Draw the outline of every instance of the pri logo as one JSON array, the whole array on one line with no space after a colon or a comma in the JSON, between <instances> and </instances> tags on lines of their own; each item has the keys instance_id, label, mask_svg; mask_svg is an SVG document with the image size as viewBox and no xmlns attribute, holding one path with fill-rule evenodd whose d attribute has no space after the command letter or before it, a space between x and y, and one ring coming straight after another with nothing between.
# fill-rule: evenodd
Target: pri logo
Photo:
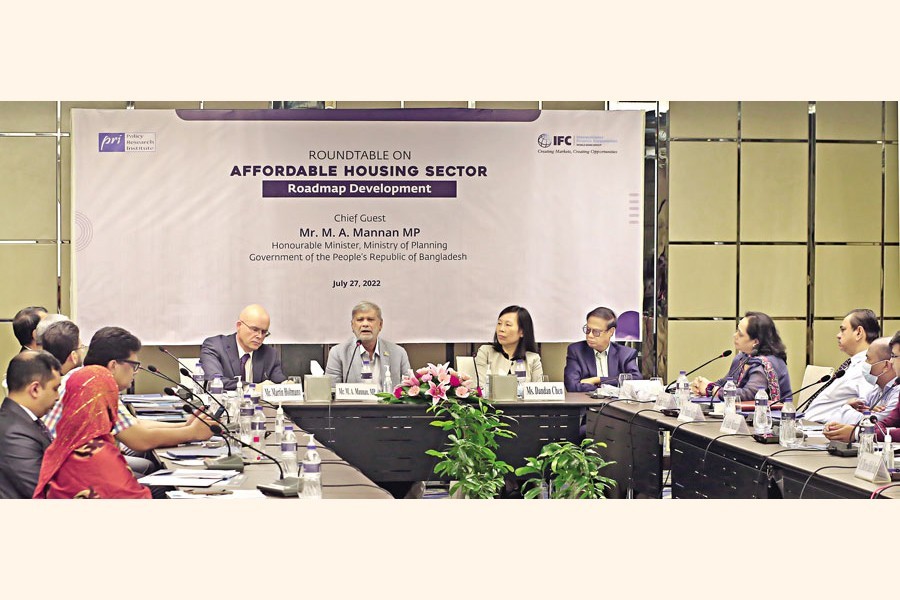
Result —
<instances>
[{"instance_id":1,"label":"pri logo","mask_svg":"<svg viewBox=\"0 0 900 600\"><path fill-rule=\"evenodd\" d=\"M125 152L125 134L120 132L121 133L99 133L99 152Z\"/></svg>"},{"instance_id":2,"label":"pri logo","mask_svg":"<svg viewBox=\"0 0 900 600\"><path fill-rule=\"evenodd\" d=\"M568 135L556 135L552 136L548 134L544 133L539 136L537 141L539 146L542 148L547 148L551 146L558 146L563 145L572 146L572 136Z\"/></svg>"}]
</instances>

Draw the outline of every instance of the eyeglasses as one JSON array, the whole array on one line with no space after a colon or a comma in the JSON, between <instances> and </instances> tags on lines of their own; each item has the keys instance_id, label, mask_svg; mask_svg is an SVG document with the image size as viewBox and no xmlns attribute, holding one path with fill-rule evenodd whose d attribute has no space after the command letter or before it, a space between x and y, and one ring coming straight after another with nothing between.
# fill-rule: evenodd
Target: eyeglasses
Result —
<instances>
[{"instance_id":1,"label":"eyeglasses","mask_svg":"<svg viewBox=\"0 0 900 600\"><path fill-rule=\"evenodd\" d=\"M896 360L900 359L900 355L896 355L892 353L890 355L890 360Z\"/></svg>"},{"instance_id":2,"label":"eyeglasses","mask_svg":"<svg viewBox=\"0 0 900 600\"><path fill-rule=\"evenodd\" d=\"M269 336L272 333L266 329L262 329L257 327L248 325L242 321L238 321L250 330L254 334L261 334L264 338Z\"/></svg>"},{"instance_id":3,"label":"eyeglasses","mask_svg":"<svg viewBox=\"0 0 900 600\"><path fill-rule=\"evenodd\" d=\"M602 334L611 330L611 327L603 330L590 328L586 325L582 329L583 333L591 335L595 337L599 337Z\"/></svg>"},{"instance_id":4,"label":"eyeglasses","mask_svg":"<svg viewBox=\"0 0 900 600\"><path fill-rule=\"evenodd\" d=\"M129 359L124 359L117 362L128 363L133 369L135 373L141 368L141 362L137 361L127 360Z\"/></svg>"}]
</instances>

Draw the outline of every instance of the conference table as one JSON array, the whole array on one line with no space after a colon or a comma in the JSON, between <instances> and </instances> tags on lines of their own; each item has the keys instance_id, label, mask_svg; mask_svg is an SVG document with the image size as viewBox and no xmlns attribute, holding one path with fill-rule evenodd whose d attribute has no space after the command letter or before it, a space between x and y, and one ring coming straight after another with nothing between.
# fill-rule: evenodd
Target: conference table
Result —
<instances>
[{"instance_id":1,"label":"conference table","mask_svg":"<svg viewBox=\"0 0 900 600\"><path fill-rule=\"evenodd\" d=\"M322 460L321 469L322 499L393 499L392 494L379 487L358 468L340 456L317 438L317 449ZM270 460L266 459L261 461L249 463L245 460L244 471L236 477L203 489L215 493L222 491L256 490L258 484L269 484L280 478L279 467ZM153 452L166 469L177 469L204 468L180 466L164 455L169 448L158 448ZM306 451L307 433L301 430L295 430L298 440L298 464L303 460ZM269 434L264 448L265 452L276 458L280 458L280 447L274 443L274 435ZM275 410L264 405L267 432L274 432ZM275 496L264 496L268 498L292 499ZM291 424L291 420L286 415L285 424Z\"/></svg>"},{"instance_id":2,"label":"conference table","mask_svg":"<svg viewBox=\"0 0 900 600\"><path fill-rule=\"evenodd\" d=\"M358 467L372 480L381 482L400 481L425 481L438 479L433 470L438 459L425 454L428 449L442 449L447 442L447 432L428 424L437 418L426 410L426 406L413 404L389 404L377 402L336 401L329 403L305 403L285 405L284 412L301 428L312 433L347 460ZM510 418L510 430L518 434L513 438L501 438L498 457L514 467L524 466L527 456L537 456L545 444L552 441L579 441L582 415L588 407L596 406L601 402L582 393L567 393L564 401L496 401L494 405Z\"/></svg>"},{"instance_id":3,"label":"conference table","mask_svg":"<svg viewBox=\"0 0 900 600\"><path fill-rule=\"evenodd\" d=\"M586 435L607 443L604 459L617 461L606 473L620 483L613 492L613 497L661 498L664 484L663 472L670 469L672 498L868 498L883 485L853 477L858 458L834 456L805 444L825 444L827 439L810 437L802 448L788 449L776 444L760 444L747 434L720 434L721 420L713 418L703 421L684 422L654 410L652 403L613 399L603 401L603 406L588 408ZM879 493L885 498L900 498L900 487L892 487ZM665 452L667 438L670 453Z\"/></svg>"}]
</instances>

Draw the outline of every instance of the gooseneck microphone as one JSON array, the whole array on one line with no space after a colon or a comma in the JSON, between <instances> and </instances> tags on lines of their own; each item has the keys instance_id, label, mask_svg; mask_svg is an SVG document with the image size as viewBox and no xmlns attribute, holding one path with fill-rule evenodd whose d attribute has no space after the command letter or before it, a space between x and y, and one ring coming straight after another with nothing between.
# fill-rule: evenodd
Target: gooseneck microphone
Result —
<instances>
[{"instance_id":1,"label":"gooseneck microphone","mask_svg":"<svg viewBox=\"0 0 900 600\"><path fill-rule=\"evenodd\" d=\"M262 450L244 442L237 437L223 431L221 435L224 437L230 437L242 447L246 447L273 461L279 471L280 478L272 483L264 484L258 484L257 487L262 493L269 495L274 495L286 497L298 496L300 488L300 478L293 474L286 476L282 467L278 460Z\"/></svg>"},{"instance_id":2,"label":"gooseneck microphone","mask_svg":"<svg viewBox=\"0 0 900 600\"><path fill-rule=\"evenodd\" d=\"M182 399L185 403L182 407L183 411L188 414L193 414L198 411L215 421L217 425L212 425L208 423L204 422L214 435L221 435L222 432L228 430L227 426L221 421L213 415L206 411L201 405L197 406L190 402L189 398L185 397L182 390L177 391L170 387L166 387L163 391L167 394L176 396ZM228 455L232 455L231 446L227 438L224 437L228 451Z\"/></svg>"},{"instance_id":3,"label":"gooseneck microphone","mask_svg":"<svg viewBox=\"0 0 900 600\"><path fill-rule=\"evenodd\" d=\"M840 369L837 371L825 381L825 385L822 389L830 385L834 381L844 376L846 371L844 369ZM796 408L796 412L798 413L802 412L813 399L815 397L815 393L801 405ZM815 382L819 384L819 381Z\"/></svg>"},{"instance_id":4,"label":"gooseneck microphone","mask_svg":"<svg viewBox=\"0 0 900 600\"><path fill-rule=\"evenodd\" d=\"M193 378L193 374L181 360L170 352L164 347L160 345L159 350L173 359L179 364L181 368L180 371L188 377ZM203 388L206 392L206 381L204 380ZM184 373L185 370L188 373Z\"/></svg>"},{"instance_id":5,"label":"gooseneck microphone","mask_svg":"<svg viewBox=\"0 0 900 600\"><path fill-rule=\"evenodd\" d=\"M792 398L797 394L805 390L822 383L826 383L831 380L832 376L830 375L823 375L821 378L807 385L795 390L792 390L785 395L785 398L789 397ZM770 409L775 403L782 403L783 405L784 400L772 400L769 404ZM844 375L842 371L841 376ZM835 377L839 377L836 374Z\"/></svg>"},{"instance_id":6,"label":"gooseneck microphone","mask_svg":"<svg viewBox=\"0 0 900 600\"><path fill-rule=\"evenodd\" d=\"M354 347L353 354L351 357L351 361L349 362L343 379L343 383L348 383L349 372L356 355L358 354L358 350L361 345L361 340L357 339Z\"/></svg>"},{"instance_id":7,"label":"gooseneck microphone","mask_svg":"<svg viewBox=\"0 0 900 600\"><path fill-rule=\"evenodd\" d=\"M158 368L153 365L148 365L146 371L147 371L177 386L181 389L185 390L198 400L202 405L203 401L195 393L178 381L171 378L164 373L161 372ZM207 393L221 408L228 418L230 418L224 406L210 394Z\"/></svg>"},{"instance_id":8,"label":"gooseneck microphone","mask_svg":"<svg viewBox=\"0 0 900 600\"><path fill-rule=\"evenodd\" d=\"M203 393L207 396L220 407L219 411L225 414L227 418L231 418L225 406L210 392L205 388L203 388ZM179 369L180 373L185 376L191 378L191 371L183 367ZM184 387L183 384L179 384L179 386Z\"/></svg>"},{"instance_id":9,"label":"gooseneck microphone","mask_svg":"<svg viewBox=\"0 0 900 600\"><path fill-rule=\"evenodd\" d=\"M733 351L729 349L716 356L709 360L703 363L685 374L687 376L692 374L698 370L711 363L721 358L727 357L731 355ZM666 386L665 391L668 392L676 385L677 381Z\"/></svg>"}]
</instances>

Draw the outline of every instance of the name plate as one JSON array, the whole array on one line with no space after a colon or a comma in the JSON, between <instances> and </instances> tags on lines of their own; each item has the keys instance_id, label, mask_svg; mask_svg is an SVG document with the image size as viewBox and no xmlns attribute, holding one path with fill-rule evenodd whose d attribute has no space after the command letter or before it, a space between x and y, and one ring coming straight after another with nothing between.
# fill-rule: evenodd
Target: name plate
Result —
<instances>
[{"instance_id":1,"label":"name plate","mask_svg":"<svg viewBox=\"0 0 900 600\"><path fill-rule=\"evenodd\" d=\"M262 388L262 399L275 404L280 403L295 403L304 401L303 384L293 383L288 384L268 385Z\"/></svg>"},{"instance_id":2,"label":"name plate","mask_svg":"<svg viewBox=\"0 0 900 600\"><path fill-rule=\"evenodd\" d=\"M676 408L676 404L673 395L665 392L662 392L658 394L656 402L654 404L654 410L660 411L666 409L672 409Z\"/></svg>"},{"instance_id":3,"label":"name plate","mask_svg":"<svg viewBox=\"0 0 900 600\"><path fill-rule=\"evenodd\" d=\"M565 387L563 382L533 382L524 384L524 390L523 401L565 401Z\"/></svg>"},{"instance_id":4,"label":"name plate","mask_svg":"<svg viewBox=\"0 0 900 600\"><path fill-rule=\"evenodd\" d=\"M705 421L706 419L699 404L691 402L688 402L686 407L681 409L678 416L678 420L687 422L692 421Z\"/></svg>"},{"instance_id":5,"label":"name plate","mask_svg":"<svg viewBox=\"0 0 900 600\"><path fill-rule=\"evenodd\" d=\"M377 401L375 393L379 391L375 383L370 384L356 383L352 384L344 383L337 383L335 389L335 400L354 401Z\"/></svg>"},{"instance_id":6,"label":"name plate","mask_svg":"<svg viewBox=\"0 0 900 600\"><path fill-rule=\"evenodd\" d=\"M720 433L737 434L751 434L745 420L744 416L738 413L732 413L725 417L720 428Z\"/></svg>"},{"instance_id":7,"label":"name plate","mask_svg":"<svg viewBox=\"0 0 900 600\"><path fill-rule=\"evenodd\" d=\"M859 458L858 464L854 473L854 477L874 483L883 483L890 482L891 478L880 452L875 454L865 454Z\"/></svg>"}]
</instances>

